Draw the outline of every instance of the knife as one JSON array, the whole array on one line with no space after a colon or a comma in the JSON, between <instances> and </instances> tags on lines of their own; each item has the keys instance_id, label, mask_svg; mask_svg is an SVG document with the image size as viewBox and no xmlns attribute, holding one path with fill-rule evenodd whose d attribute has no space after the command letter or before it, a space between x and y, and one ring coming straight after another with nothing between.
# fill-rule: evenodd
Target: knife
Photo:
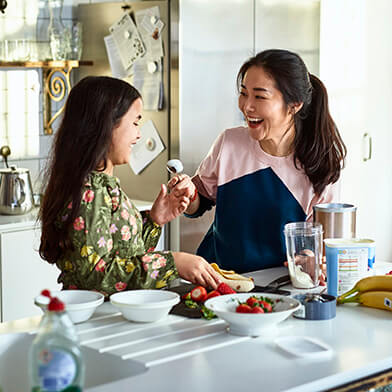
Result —
<instances>
[{"instance_id":1,"label":"knife","mask_svg":"<svg viewBox=\"0 0 392 392\"><path fill-rule=\"evenodd\" d=\"M283 286L291 283L290 276L288 275L284 275L274 280L268 284L269 285L263 286L255 285L254 289L251 291L259 291L277 294L284 295L291 295L290 291L286 290L284 290L278 289Z\"/></svg>"}]
</instances>

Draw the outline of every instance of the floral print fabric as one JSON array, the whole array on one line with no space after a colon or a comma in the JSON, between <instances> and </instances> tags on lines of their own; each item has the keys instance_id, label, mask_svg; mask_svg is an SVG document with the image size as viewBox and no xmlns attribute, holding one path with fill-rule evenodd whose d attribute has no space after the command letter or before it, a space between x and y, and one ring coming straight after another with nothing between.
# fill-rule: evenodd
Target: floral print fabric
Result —
<instances>
[{"instance_id":1,"label":"floral print fabric","mask_svg":"<svg viewBox=\"0 0 392 392\"><path fill-rule=\"evenodd\" d=\"M78 216L74 219L70 232L70 237L74 250L69 250L58 260L57 265L61 272L58 281L63 284L63 289L84 289L101 291L105 296L127 289L161 288L166 286L169 281L179 277L174 262L173 255L169 252L154 252L161 233L161 228L150 219L148 213L141 214L121 189L118 179L104 173L92 172L89 176L82 191L82 199ZM61 214L60 220L64 221L67 217L67 213L71 207L70 203Z\"/></svg>"}]
</instances>

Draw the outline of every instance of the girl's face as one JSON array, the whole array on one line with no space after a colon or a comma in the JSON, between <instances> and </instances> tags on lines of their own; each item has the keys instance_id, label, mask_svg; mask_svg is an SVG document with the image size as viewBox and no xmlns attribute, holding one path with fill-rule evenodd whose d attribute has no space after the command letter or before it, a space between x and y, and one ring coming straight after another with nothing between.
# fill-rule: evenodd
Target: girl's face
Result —
<instances>
[{"instance_id":1,"label":"girl's face","mask_svg":"<svg viewBox=\"0 0 392 392\"><path fill-rule=\"evenodd\" d=\"M293 116L283 99L281 92L276 88L274 80L264 71L262 67L254 66L249 68L244 76L241 86L239 98L239 107L244 115L247 122L251 137L258 141L271 140L279 142L291 127L294 133Z\"/></svg>"},{"instance_id":2,"label":"girl's face","mask_svg":"<svg viewBox=\"0 0 392 392\"><path fill-rule=\"evenodd\" d=\"M139 123L142 117L142 100L139 98L134 101L130 108L122 118L118 126L113 131L112 136L112 140L107 159L107 168L112 174L114 166L124 164L129 162L131 150L141 136L139 128Z\"/></svg>"}]
</instances>

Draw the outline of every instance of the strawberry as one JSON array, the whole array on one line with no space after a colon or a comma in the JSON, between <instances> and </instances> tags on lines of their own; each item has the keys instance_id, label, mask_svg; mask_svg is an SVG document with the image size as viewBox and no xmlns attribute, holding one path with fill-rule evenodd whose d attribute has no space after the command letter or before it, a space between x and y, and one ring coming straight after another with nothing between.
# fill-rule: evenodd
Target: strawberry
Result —
<instances>
[{"instance_id":1,"label":"strawberry","mask_svg":"<svg viewBox=\"0 0 392 392\"><path fill-rule=\"evenodd\" d=\"M272 305L269 303L265 301L261 301L263 300L259 301L258 301L260 305L264 310L266 312L272 312Z\"/></svg>"},{"instance_id":2,"label":"strawberry","mask_svg":"<svg viewBox=\"0 0 392 392\"><path fill-rule=\"evenodd\" d=\"M250 307L259 306L259 301L253 296L254 297L249 297L246 302Z\"/></svg>"},{"instance_id":3,"label":"strawberry","mask_svg":"<svg viewBox=\"0 0 392 392\"><path fill-rule=\"evenodd\" d=\"M183 294L181 298L184 300L190 300L191 298L191 293L189 292L184 294Z\"/></svg>"},{"instance_id":4,"label":"strawberry","mask_svg":"<svg viewBox=\"0 0 392 392\"><path fill-rule=\"evenodd\" d=\"M52 297L49 303L47 308L49 312L50 311L59 312L64 311L65 307L64 303L61 301L56 297Z\"/></svg>"},{"instance_id":5,"label":"strawberry","mask_svg":"<svg viewBox=\"0 0 392 392\"><path fill-rule=\"evenodd\" d=\"M198 302L203 302L207 297L207 293L206 289L202 286L197 286L190 292L191 298L193 301Z\"/></svg>"},{"instance_id":6,"label":"strawberry","mask_svg":"<svg viewBox=\"0 0 392 392\"><path fill-rule=\"evenodd\" d=\"M49 290L47 289L45 289L41 291L41 295L44 296L49 297L47 298L51 298L51 295Z\"/></svg>"},{"instance_id":7,"label":"strawberry","mask_svg":"<svg viewBox=\"0 0 392 392\"><path fill-rule=\"evenodd\" d=\"M206 300L207 300L214 297L219 296L222 294L219 291L215 290L214 290L209 293L208 294Z\"/></svg>"},{"instance_id":8,"label":"strawberry","mask_svg":"<svg viewBox=\"0 0 392 392\"><path fill-rule=\"evenodd\" d=\"M217 290L218 292L223 295L228 294L234 294L237 292L230 287L230 286L223 282L222 282L218 285Z\"/></svg>"},{"instance_id":9,"label":"strawberry","mask_svg":"<svg viewBox=\"0 0 392 392\"><path fill-rule=\"evenodd\" d=\"M264 313L264 310L259 306L255 306L251 309L251 313Z\"/></svg>"},{"instance_id":10,"label":"strawberry","mask_svg":"<svg viewBox=\"0 0 392 392\"><path fill-rule=\"evenodd\" d=\"M252 312L252 308L249 305L245 304L241 304L236 307L236 312L239 313L250 313Z\"/></svg>"}]
</instances>

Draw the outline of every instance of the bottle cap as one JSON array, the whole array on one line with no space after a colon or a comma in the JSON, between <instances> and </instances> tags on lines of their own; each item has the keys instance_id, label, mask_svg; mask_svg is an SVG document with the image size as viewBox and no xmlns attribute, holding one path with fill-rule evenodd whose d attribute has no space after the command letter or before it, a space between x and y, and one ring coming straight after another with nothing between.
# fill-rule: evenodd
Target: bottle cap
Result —
<instances>
[{"instance_id":1,"label":"bottle cap","mask_svg":"<svg viewBox=\"0 0 392 392\"><path fill-rule=\"evenodd\" d=\"M64 303L57 298L58 297L52 297L50 301L47 308L49 312L50 311L59 312L64 311L65 307Z\"/></svg>"}]
</instances>

